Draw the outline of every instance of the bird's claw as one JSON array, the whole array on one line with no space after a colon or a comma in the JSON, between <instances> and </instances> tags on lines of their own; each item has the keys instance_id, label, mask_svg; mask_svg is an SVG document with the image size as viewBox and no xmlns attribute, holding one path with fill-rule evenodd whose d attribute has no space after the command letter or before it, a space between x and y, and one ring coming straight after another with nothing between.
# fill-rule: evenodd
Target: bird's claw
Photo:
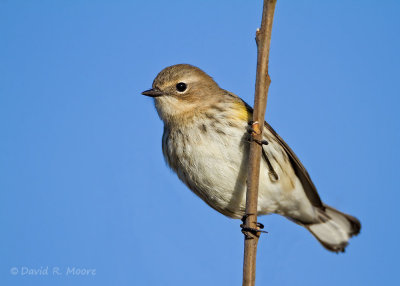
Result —
<instances>
[{"instance_id":1,"label":"bird's claw","mask_svg":"<svg viewBox=\"0 0 400 286\"><path fill-rule=\"evenodd\" d=\"M255 142L261 146L266 145L267 145L270 143L266 140L260 140L256 139L252 136L250 136L250 138L246 141L251 142Z\"/></svg>"},{"instance_id":2,"label":"bird's claw","mask_svg":"<svg viewBox=\"0 0 400 286\"><path fill-rule=\"evenodd\" d=\"M242 217L241 221L242 219L243 224L240 225L241 229L241 232L245 235L246 239L250 239L254 237L252 236L258 236L262 233L269 233L266 231L262 230L264 227L263 223L255 222L256 226L256 228L249 227L245 225L245 222L248 216L252 214L246 214Z\"/></svg>"},{"instance_id":3,"label":"bird's claw","mask_svg":"<svg viewBox=\"0 0 400 286\"><path fill-rule=\"evenodd\" d=\"M249 139L246 141L250 142L254 142L253 141L260 145L260 146L267 145L269 144L267 140L259 140L254 138L254 134L258 134L257 133L253 128L253 121L250 121L248 124L248 126L247 131L250 135Z\"/></svg>"},{"instance_id":4,"label":"bird's claw","mask_svg":"<svg viewBox=\"0 0 400 286\"><path fill-rule=\"evenodd\" d=\"M267 140L258 140L253 138L249 141L253 141L260 145L260 146L267 145L269 144Z\"/></svg>"}]
</instances>

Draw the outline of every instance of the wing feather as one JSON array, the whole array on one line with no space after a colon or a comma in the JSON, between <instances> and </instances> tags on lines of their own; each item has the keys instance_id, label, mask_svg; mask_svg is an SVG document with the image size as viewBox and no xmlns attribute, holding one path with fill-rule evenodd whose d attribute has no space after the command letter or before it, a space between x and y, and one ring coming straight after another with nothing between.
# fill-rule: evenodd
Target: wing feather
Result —
<instances>
[{"instance_id":1,"label":"wing feather","mask_svg":"<svg viewBox=\"0 0 400 286\"><path fill-rule=\"evenodd\" d=\"M276 132L267 122L264 122L264 125L268 130L277 140L282 147L286 152L290 160L292 166L301 183L306 194L308 199L309 199L313 206L323 209L325 209L315 186L311 179L311 178L307 171L301 162L293 151L287 144Z\"/></svg>"},{"instance_id":2,"label":"wing feather","mask_svg":"<svg viewBox=\"0 0 400 286\"><path fill-rule=\"evenodd\" d=\"M315 186L311 179L311 178L307 171L301 162L293 151L288 145L277 133L268 123L264 121L264 126L276 139L276 140L287 154L290 160L292 167L300 181L307 197L313 206L320 208L324 210L325 208L322 202ZM248 104L243 101L249 113L253 114L253 110Z\"/></svg>"}]
</instances>

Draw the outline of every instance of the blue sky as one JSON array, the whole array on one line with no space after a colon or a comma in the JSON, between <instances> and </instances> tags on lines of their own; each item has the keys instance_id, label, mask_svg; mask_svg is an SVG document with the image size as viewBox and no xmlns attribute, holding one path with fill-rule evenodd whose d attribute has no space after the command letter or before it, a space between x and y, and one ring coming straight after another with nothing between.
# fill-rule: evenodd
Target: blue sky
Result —
<instances>
[{"instance_id":1,"label":"blue sky","mask_svg":"<svg viewBox=\"0 0 400 286\"><path fill-rule=\"evenodd\" d=\"M261 1L4 1L0 2L0 226L0 285L241 285L243 240L238 221L226 218L213 210L188 190L165 165L161 150L162 123L158 118L151 99L139 94L148 89L157 73L166 66L178 63L194 64L206 71L223 87L239 95L249 103L253 103L256 58L254 35L261 18ZM266 118L295 151L307 168L325 202L358 217L363 225L361 234L352 240L345 254L336 255L327 251L305 230L281 217L274 215L259 218L269 232L259 242L257 266L257 285L392 285L398 280L397 269L399 252L398 203L399 199L398 170L400 137L399 102L400 3L396 1L292 1L278 1L272 37L270 65L271 83ZM95 275L66 275L66 270L77 269L95 269ZM47 269L48 275L21 274L26 269ZM62 275L51 273L56 266Z\"/></svg>"}]
</instances>

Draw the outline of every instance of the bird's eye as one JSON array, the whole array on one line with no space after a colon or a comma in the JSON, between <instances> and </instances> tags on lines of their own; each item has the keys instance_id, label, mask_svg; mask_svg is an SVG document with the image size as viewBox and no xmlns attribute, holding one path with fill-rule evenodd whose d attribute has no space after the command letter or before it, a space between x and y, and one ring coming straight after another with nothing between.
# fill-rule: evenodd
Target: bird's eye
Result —
<instances>
[{"instance_id":1,"label":"bird's eye","mask_svg":"<svg viewBox=\"0 0 400 286\"><path fill-rule=\"evenodd\" d=\"M179 82L176 86L177 91L179 92L183 92L187 89L187 85L184 83L183 82Z\"/></svg>"}]
</instances>

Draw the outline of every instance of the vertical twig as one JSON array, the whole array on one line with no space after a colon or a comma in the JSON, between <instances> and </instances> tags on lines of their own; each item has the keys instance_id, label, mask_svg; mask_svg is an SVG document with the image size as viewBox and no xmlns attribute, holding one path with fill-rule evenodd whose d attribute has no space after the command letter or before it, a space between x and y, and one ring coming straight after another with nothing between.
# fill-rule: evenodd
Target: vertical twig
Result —
<instances>
[{"instance_id":1,"label":"vertical twig","mask_svg":"<svg viewBox=\"0 0 400 286\"><path fill-rule=\"evenodd\" d=\"M272 25L276 0L264 0L261 27L256 33L257 53L257 67L253 119L253 123L252 127L254 131L252 135L254 139L260 141L262 138L262 134L269 86L271 81L268 72L269 55ZM253 140L250 146L248 169L246 200L246 204L245 227L250 228L257 229L257 211L258 193L261 153L261 146ZM243 286L251 286L255 285L256 256L258 240L260 235L260 232L245 232L244 254L243 275Z\"/></svg>"}]
</instances>

